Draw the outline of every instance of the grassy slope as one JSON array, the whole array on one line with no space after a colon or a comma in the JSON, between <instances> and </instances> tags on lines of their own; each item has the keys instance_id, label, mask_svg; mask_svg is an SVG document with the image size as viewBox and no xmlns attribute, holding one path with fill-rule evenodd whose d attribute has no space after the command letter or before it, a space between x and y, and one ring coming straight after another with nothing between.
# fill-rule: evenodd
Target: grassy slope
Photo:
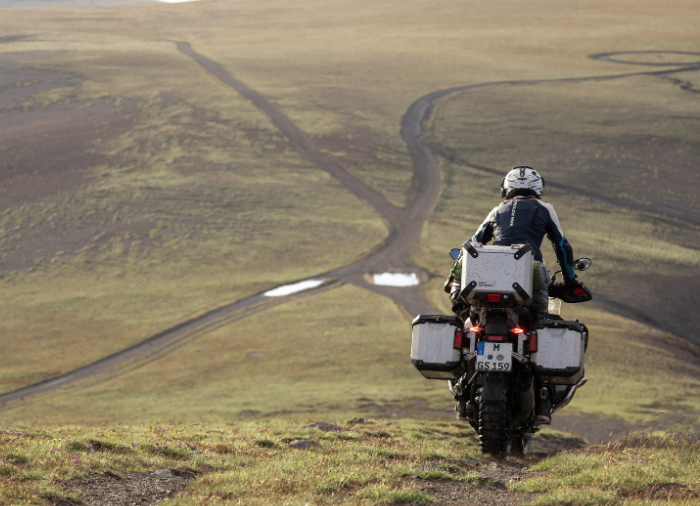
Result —
<instances>
[{"instance_id":1,"label":"grassy slope","mask_svg":"<svg viewBox=\"0 0 700 506\"><path fill-rule=\"evenodd\" d=\"M360 115L380 149L378 165L396 156L393 168L380 177L367 170L370 160L352 168L357 151L331 149L355 171L401 204L411 176L397 134L401 114L415 97L447 86L500 79L616 72L613 66L584 59L585 54L615 49L693 48L691 3L679 2L671 8L648 3L606 5L588 2L557 9L545 2L470 4L455 2L397 7L394 2L343 6L308 2L309 10L287 11L285 4L250 2L208 2L125 11L67 13L58 10L50 21L20 10L0 21L5 32L33 32L46 28L35 42L2 50L67 49L97 57L94 17L101 16L99 26L105 79L86 62L80 72L89 75L87 96L127 97L147 104L163 88L193 107L216 109L232 104L225 118L244 118L243 131L262 129L263 144L275 145L276 133L255 112L201 73L167 44L141 43L132 21L135 17L151 30L150 35L193 40L196 49L225 63L237 77L275 99L304 128L323 138L360 128ZM387 413L415 407L408 395L427 399L432 408L442 409L449 402L442 383L422 380L407 363L406 316L387 302L347 287L315 298L302 299L191 344L156 363L104 383L92 382L4 410L5 420L93 422L121 418L135 421L205 418L213 422L251 409L292 411L288 418L356 412L360 404L387 401ZM246 249L229 242L231 235L251 226L216 214L206 233L182 246L165 240L142 256L110 258L108 249L92 265L75 256L3 282L4 306L12 309L3 326L2 343L14 360L3 364L5 386L27 383L120 347L204 309L261 289L266 281L293 279L318 267L315 244L303 245L289 223L290 212L309 217L304 230L324 230L324 218L300 198L282 211L265 211L262 238L246 237ZM197 481L181 503L201 503L246 496L263 503L282 496L292 501L425 501L425 496L400 477L434 455L454 459L477 456L475 445L456 427L427 426L450 434L421 439L416 421L395 422L396 438L348 440L330 434L322 452L293 454L240 442L241 438L275 437L312 435L284 421L264 420L223 429L212 427L169 427L157 436L146 428L42 427L40 437L30 440L2 437L4 489L18 502L59 491L57 481L112 469L117 472L214 465L222 469ZM594 336L588 356L591 381L566 412L579 411L639 417L657 409L687 412L698 410L691 396L670 399L645 386L649 366L682 391L693 370L641 344L624 351L626 333L649 330L595 308L572 311L590 324ZM540 469L521 489L551 492L540 503L589 500L589 504L642 501L637 489L674 481L691 490L697 480L687 463L697 460L697 446L650 442L655 453L650 465L645 447L562 457ZM448 186L424 237L420 261L441 277L448 265L444 251L472 231L495 202L493 177L445 164ZM243 157L252 175L274 167L300 170L304 184L321 184L315 194L343 204L326 224L350 217L351 243L370 248L384 233L376 218L303 161L291 165L289 152L272 153L249 141L239 145L233 158L222 146L236 140L217 133L203 143L210 178L224 177L219 168ZM571 215L557 201L568 197L549 192L579 253L621 255L614 243L599 247L585 231L590 219L609 226L609 236L652 232L629 215L611 225L574 197ZM159 60L173 57L187 72L165 77L156 87L146 75L137 89L127 89L147 66L129 74L132 52L159 46ZM68 451L82 454L78 465L63 452L48 456L58 430L65 436L138 444L133 453ZM159 179L150 168L161 162L159 190L169 190L171 180L187 190L195 179L173 170L174 156L156 161L164 146L152 143L151 154L138 153L146 187ZM154 442L196 439L202 434L240 449L223 455L207 443L205 453L168 457L151 449ZM349 350L347 378L328 375L327 369L308 367L329 360L328 351L316 346L319 336ZM259 187L255 176L225 182L265 200L269 186L279 183L278 199L288 190L284 170L269 172ZM307 262L278 267L279 255L267 253L272 242L264 233L280 237ZM171 206L153 219L172 223L181 210L201 213L199 206L171 192ZM172 118L154 101L141 121L172 125ZM293 368L278 349L291 340L300 343L308 356L296 355ZM436 278L426 291L436 307L447 309ZM476 195L466 217L458 199L466 187ZM291 486L272 488L259 483L274 473ZM539 37L511 37L527 20ZM109 149L128 150L136 130L111 145ZM584 276L592 286L606 282L598 268ZM232 282L221 280L222 268L233 271L245 261ZM57 369L42 367L44 352L56 359ZM574 471L590 477L591 486L581 487ZM334 263L344 247L329 251L327 262ZM316 320L323 310L334 319L330 325ZM147 146L164 132L142 134ZM114 90L101 91L121 76L125 79ZM119 176L119 162L101 169ZM129 206L127 198L112 196L110 201ZM298 389L284 382L303 377ZM250 351L263 351L263 357L244 356ZM338 37L343 22L353 27ZM180 124L179 131L191 135L192 129ZM614 320L614 332L601 332ZM250 213L263 204L243 206ZM254 272L269 272L262 282ZM29 341L33 346L7 346ZM234 248L241 256L228 259Z\"/></svg>"},{"instance_id":2,"label":"grassy slope","mask_svg":"<svg viewBox=\"0 0 700 506\"><path fill-rule=\"evenodd\" d=\"M696 464L699 448L696 434L681 434L668 430L651 434L632 435L617 443L601 447L593 447L571 454L565 454L549 459L531 468L527 479L514 486L515 490L544 494L530 502L534 505L573 504L588 505L638 504L642 505L665 504L692 505L697 503L700 492L698 488L698 468Z\"/></svg>"},{"instance_id":3,"label":"grassy slope","mask_svg":"<svg viewBox=\"0 0 700 506\"><path fill-rule=\"evenodd\" d=\"M105 473L113 477L162 469L199 474L189 486L162 503L177 505L229 504L232 500L247 504L428 504L435 501L434 484L447 489L450 502L478 493L482 502L503 498L511 490L510 500L544 505L567 504L595 505L612 504L695 504L698 496L698 442L694 437L671 432L628 438L614 445L592 447L550 458L530 467L504 486L485 476L493 467L472 465L481 458L475 437L457 423L420 423L413 420L373 420L361 425L335 420L344 427L342 432L323 432L305 427L298 421L264 420L215 425L150 423L137 426L107 424L97 427L47 425L31 427L32 438L0 434L0 496L15 505L44 504L46 498L76 501L81 499L80 480L90 473ZM291 450L286 443L294 439L314 440L316 446L310 451ZM543 433L535 438L560 444L553 434Z\"/></svg>"},{"instance_id":4,"label":"grassy slope","mask_svg":"<svg viewBox=\"0 0 700 506\"><path fill-rule=\"evenodd\" d=\"M364 499L372 503L382 502L426 503L430 500L405 475L414 474L417 467L432 459L441 461L478 456L478 449L473 440L464 437L464 429L455 424L427 425L409 421L400 423L382 422L356 426L352 431L322 433L313 429L303 429L300 422L280 422L276 420L263 420L256 423L223 424L219 426L149 424L145 426L109 426L88 428L77 426L45 426L38 429L38 437L31 439L0 435L0 452L5 459L0 464L0 495L18 505L43 503L40 497L64 497L74 500L79 497L79 490L63 489L62 482L69 479L79 479L92 472L121 474L167 468L196 470L208 465L215 471L201 476L183 496L169 500L167 504L215 504L242 499L247 504L361 503ZM289 450L283 440L311 439L321 444L311 451ZM451 477L449 464L442 469L417 474Z\"/></svg>"}]
</instances>

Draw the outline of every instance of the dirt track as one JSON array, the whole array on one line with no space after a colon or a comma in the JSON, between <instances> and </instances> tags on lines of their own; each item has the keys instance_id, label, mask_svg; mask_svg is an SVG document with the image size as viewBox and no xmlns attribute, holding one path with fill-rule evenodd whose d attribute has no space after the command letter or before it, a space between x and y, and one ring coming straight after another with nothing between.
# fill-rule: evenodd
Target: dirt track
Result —
<instances>
[{"instance_id":1,"label":"dirt track","mask_svg":"<svg viewBox=\"0 0 700 506\"><path fill-rule=\"evenodd\" d=\"M0 396L0 403L6 402L53 390L95 374L110 371L115 375L139 367L215 329L287 301L328 290L347 283L364 288L388 297L401 306L410 314L433 313L434 309L422 297L420 287L396 288L379 286L368 283L363 277L366 273L392 271L418 273L424 280L428 277L412 260L412 252L419 242L423 226L438 199L441 187L441 178L438 156L450 156L427 143L428 121L442 100L454 94L472 89L509 84L526 84L560 81L605 80L638 75L661 75L699 69L700 63L665 70L556 80L506 81L467 85L434 92L418 99L408 109L402 120L401 135L413 158L417 191L412 201L403 210L393 206L383 195L362 182L320 151L309 137L271 103L258 93L236 80L217 64L192 50L188 42L177 42L177 48L203 66L207 71L251 101L274 122L299 154L334 177L346 188L363 201L375 208L390 226L391 232L384 242L371 254L353 263L322 275L328 282L318 288L282 298L271 298L258 294L220 308L170 328L135 346L65 375ZM494 173L499 173L493 169L468 164L475 168ZM613 53L593 56L609 60ZM587 436L582 426L578 431ZM114 369L123 364L127 367ZM576 191L567 187L561 189ZM572 424L570 430L577 430Z\"/></svg>"}]
</instances>

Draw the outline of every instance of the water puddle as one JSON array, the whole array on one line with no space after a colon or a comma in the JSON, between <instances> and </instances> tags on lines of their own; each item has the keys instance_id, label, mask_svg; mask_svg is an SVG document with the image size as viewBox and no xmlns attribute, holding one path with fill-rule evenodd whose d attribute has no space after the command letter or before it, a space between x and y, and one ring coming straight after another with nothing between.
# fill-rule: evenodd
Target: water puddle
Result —
<instances>
[{"instance_id":1,"label":"water puddle","mask_svg":"<svg viewBox=\"0 0 700 506\"><path fill-rule=\"evenodd\" d=\"M272 297L276 297L283 296L299 292L305 290L317 287L324 283L325 279L314 279L310 280L307 280L292 284L280 286L264 293L265 296Z\"/></svg>"},{"instance_id":2,"label":"water puddle","mask_svg":"<svg viewBox=\"0 0 700 506\"><path fill-rule=\"evenodd\" d=\"M373 275L373 283L376 285L401 287L414 286L419 284L419 281L415 273L406 274L404 273L382 273Z\"/></svg>"}]
</instances>

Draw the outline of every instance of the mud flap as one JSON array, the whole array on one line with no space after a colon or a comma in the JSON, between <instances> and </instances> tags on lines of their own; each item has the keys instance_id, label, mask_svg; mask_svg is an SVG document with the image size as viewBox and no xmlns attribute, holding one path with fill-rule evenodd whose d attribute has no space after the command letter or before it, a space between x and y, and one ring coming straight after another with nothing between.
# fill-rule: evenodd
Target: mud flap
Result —
<instances>
[{"instance_id":1,"label":"mud flap","mask_svg":"<svg viewBox=\"0 0 700 506\"><path fill-rule=\"evenodd\" d=\"M482 401L488 401L501 402L505 399L507 391L506 375L501 373L492 373L490 372L485 374L484 385L481 389L480 397Z\"/></svg>"}]
</instances>

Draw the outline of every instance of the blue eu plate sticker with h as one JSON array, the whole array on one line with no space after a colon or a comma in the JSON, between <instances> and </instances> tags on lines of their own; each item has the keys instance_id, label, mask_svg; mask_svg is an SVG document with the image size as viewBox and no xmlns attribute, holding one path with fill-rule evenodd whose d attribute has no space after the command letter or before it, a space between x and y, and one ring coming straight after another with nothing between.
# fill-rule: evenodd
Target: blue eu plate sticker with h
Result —
<instances>
[{"instance_id":1,"label":"blue eu plate sticker with h","mask_svg":"<svg viewBox=\"0 0 700 506\"><path fill-rule=\"evenodd\" d=\"M477 346L477 355L484 355L484 344L483 342L479 342Z\"/></svg>"}]
</instances>

